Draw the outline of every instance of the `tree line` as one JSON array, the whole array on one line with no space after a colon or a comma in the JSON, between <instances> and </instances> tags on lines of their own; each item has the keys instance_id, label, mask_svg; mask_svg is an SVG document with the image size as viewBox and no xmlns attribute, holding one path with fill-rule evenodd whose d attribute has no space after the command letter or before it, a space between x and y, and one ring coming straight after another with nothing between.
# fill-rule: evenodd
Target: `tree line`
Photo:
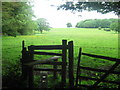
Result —
<instances>
[{"instance_id":1,"label":"tree line","mask_svg":"<svg viewBox=\"0 0 120 90\"><path fill-rule=\"evenodd\" d=\"M78 22L75 27L78 28L98 28L100 31L103 27L105 31L109 31L112 30L116 32L118 32L120 27L119 22L120 22L119 19L116 19L113 18L109 19L88 19ZM72 25L70 22L66 24L68 28L72 27ZM109 30L107 29L105 28L109 28Z\"/></svg>"},{"instance_id":2,"label":"tree line","mask_svg":"<svg viewBox=\"0 0 120 90\"><path fill-rule=\"evenodd\" d=\"M69 10L74 13L74 12L78 11L79 12L85 11L83 10L90 11L96 11L101 13L104 14L111 12L112 12L117 15L119 16L120 14L119 6L120 2L110 1L112 2L103 1L99 2L99 0L94 1L96 2L91 2L88 0L88 2L83 0L83 2L77 1L78 2L70 1L69 1L61 5L57 6L58 11L59 9L68 10ZM110 24L110 22L106 22L105 20L106 24L107 25L102 25L102 27L110 27L110 29L116 31L120 33L120 29L119 31L120 25L120 20L118 19L119 20ZM89 19L86 23L87 24L89 25L84 27L94 27L94 28L97 27L98 27L98 26L94 24L95 25L91 26L91 23L93 22L89 22ZM80 22L78 23L77 23L76 27L82 27L85 25L85 22L83 26L81 21L81 24Z\"/></svg>"},{"instance_id":3,"label":"tree line","mask_svg":"<svg viewBox=\"0 0 120 90\"><path fill-rule=\"evenodd\" d=\"M117 32L119 31L119 24L118 26L119 22L118 24L119 20L120 19L86 19L88 20L84 20L77 23L76 26L78 28L99 28L100 31L100 28L111 28L109 29Z\"/></svg>"},{"instance_id":4,"label":"tree line","mask_svg":"<svg viewBox=\"0 0 120 90\"><path fill-rule=\"evenodd\" d=\"M49 30L49 26L50 28L49 24L46 19L42 18L38 18L37 20L33 20L31 19L36 16L33 14L32 5L30 2L29 2L2 2L2 34L5 35L11 36L22 35L34 34L35 29L36 31L40 31L42 34L43 30Z\"/></svg>"},{"instance_id":5,"label":"tree line","mask_svg":"<svg viewBox=\"0 0 120 90\"><path fill-rule=\"evenodd\" d=\"M29 2L2 2L2 34L5 35L13 36L20 35L34 34L34 31L40 31L42 34L43 30L49 31L50 26L47 20L43 18L39 18L36 20L32 20L32 18L36 16L34 14L32 8L33 5ZM58 9L61 8L67 10L77 11L88 10L88 11L97 10L99 12L104 13L113 12L117 15L119 15L119 9L118 11L119 6L118 2L98 2L94 3L82 2L77 2L76 4L72 2L66 2L66 4L59 6ZM92 20L93 19L89 19L87 20L81 21L76 24L76 27L81 28L83 27L88 28L97 28L99 27L106 28L110 27L113 31L114 30L118 31L118 28L120 25L118 25L119 23L114 19L106 20L108 19L102 20L98 19ZM72 24L68 23L67 22L67 27L72 27Z\"/></svg>"},{"instance_id":6,"label":"tree line","mask_svg":"<svg viewBox=\"0 0 120 90\"><path fill-rule=\"evenodd\" d=\"M78 28L99 28L97 27L106 28L110 28L110 25L113 23L117 23L118 21L118 19L86 19L88 20L84 20L77 23L76 26Z\"/></svg>"}]
</instances>

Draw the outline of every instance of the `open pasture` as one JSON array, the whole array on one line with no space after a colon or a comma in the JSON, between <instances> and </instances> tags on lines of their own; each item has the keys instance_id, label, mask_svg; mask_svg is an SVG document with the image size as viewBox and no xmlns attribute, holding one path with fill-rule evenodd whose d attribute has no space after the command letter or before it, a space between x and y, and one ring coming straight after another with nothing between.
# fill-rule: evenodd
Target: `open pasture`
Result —
<instances>
[{"instance_id":1,"label":"open pasture","mask_svg":"<svg viewBox=\"0 0 120 90\"><path fill-rule=\"evenodd\" d=\"M15 37L7 36L3 36L2 41L2 53L3 71L3 76L4 74L6 75L9 70L7 72L7 68L12 68L13 68L13 72L14 70L14 65L18 65L17 63L19 62L21 57L22 43L23 39L25 41L25 45L26 47L32 45L58 45L62 44L62 40L64 39L68 41L71 41L71 39L74 43L74 61L75 59L74 65L74 69L76 72L77 64L77 59L80 46L82 48L82 52L87 53L100 55L107 56L111 57L118 58L118 35L111 31L112 32L107 32L102 30L86 28L53 28L48 32L43 32L43 34L27 35L19 36ZM109 61L105 60L100 60L96 58L86 57L88 56L82 56L81 61L81 65L83 66L97 68L104 69L108 69L114 62ZM46 58L50 56L39 56L41 57L36 57L38 60ZM56 52L58 51L53 51ZM60 52L59 50L58 52ZM17 73L19 73L18 71ZM85 83L84 81L83 83Z\"/></svg>"},{"instance_id":2,"label":"open pasture","mask_svg":"<svg viewBox=\"0 0 120 90\"><path fill-rule=\"evenodd\" d=\"M21 55L21 46L22 40L26 40L25 41L26 46L33 45L59 45L63 39L70 40L68 41L73 40L74 43L75 57L78 55L78 48L82 47L82 51L88 53L96 54L101 55L112 57L118 58L118 34L116 34L113 32L108 32L96 29L82 28L53 28L48 32L43 32L43 34L30 35L13 37L9 36L3 36L2 41L2 48L3 62L7 60L14 62L15 61L19 59Z\"/></svg>"}]
</instances>

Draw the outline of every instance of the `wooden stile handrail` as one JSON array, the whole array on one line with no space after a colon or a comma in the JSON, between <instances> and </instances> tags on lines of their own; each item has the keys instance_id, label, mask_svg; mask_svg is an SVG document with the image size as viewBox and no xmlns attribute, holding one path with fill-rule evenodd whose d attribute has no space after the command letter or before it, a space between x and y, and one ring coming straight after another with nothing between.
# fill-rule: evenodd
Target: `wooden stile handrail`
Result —
<instances>
[{"instance_id":1,"label":"wooden stile handrail","mask_svg":"<svg viewBox=\"0 0 120 90\"><path fill-rule=\"evenodd\" d=\"M63 70L61 69L55 69L43 68L34 68L35 71L58 71L59 72Z\"/></svg>"},{"instance_id":2,"label":"wooden stile handrail","mask_svg":"<svg viewBox=\"0 0 120 90\"><path fill-rule=\"evenodd\" d=\"M51 55L62 56L62 54L58 53L45 52L38 52L34 51L34 54L43 55Z\"/></svg>"},{"instance_id":3,"label":"wooden stile handrail","mask_svg":"<svg viewBox=\"0 0 120 90\"><path fill-rule=\"evenodd\" d=\"M63 46L64 45L41 45L37 46L31 45L30 48L32 46L34 50L50 50L59 49L57 50L64 48L65 47L67 49L68 46L67 45Z\"/></svg>"},{"instance_id":4,"label":"wooden stile handrail","mask_svg":"<svg viewBox=\"0 0 120 90\"><path fill-rule=\"evenodd\" d=\"M61 57L59 56L55 56L44 60L35 60L31 62L23 64L25 65L32 66L33 65L45 63L53 61Z\"/></svg>"}]
</instances>

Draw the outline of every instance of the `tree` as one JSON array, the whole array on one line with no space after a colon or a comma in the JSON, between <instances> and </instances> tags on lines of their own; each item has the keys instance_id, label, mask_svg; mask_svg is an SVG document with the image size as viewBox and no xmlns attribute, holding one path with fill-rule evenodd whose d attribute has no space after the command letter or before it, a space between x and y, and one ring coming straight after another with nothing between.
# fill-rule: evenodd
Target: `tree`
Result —
<instances>
[{"instance_id":1,"label":"tree","mask_svg":"<svg viewBox=\"0 0 120 90\"><path fill-rule=\"evenodd\" d=\"M2 2L2 29L3 35L6 34L12 36L16 36L18 34L22 35L27 34L32 34L34 23L32 19L33 15L34 16L33 14L32 7L29 3L25 2Z\"/></svg>"},{"instance_id":2,"label":"tree","mask_svg":"<svg viewBox=\"0 0 120 90\"><path fill-rule=\"evenodd\" d=\"M51 30L48 28L50 28L49 24L45 18L40 18L36 20L36 21L38 25L38 29L42 34L43 30L47 31Z\"/></svg>"},{"instance_id":3,"label":"tree","mask_svg":"<svg viewBox=\"0 0 120 90\"><path fill-rule=\"evenodd\" d=\"M120 26L118 24L120 23L117 22L115 22L110 25L110 29L116 32L119 32Z\"/></svg>"},{"instance_id":4,"label":"tree","mask_svg":"<svg viewBox=\"0 0 120 90\"><path fill-rule=\"evenodd\" d=\"M72 27L72 24L70 23L68 23L66 24L68 28Z\"/></svg>"},{"instance_id":5,"label":"tree","mask_svg":"<svg viewBox=\"0 0 120 90\"><path fill-rule=\"evenodd\" d=\"M58 10L61 9L75 11L79 11L80 12L84 10L92 11L95 10L98 12L102 13L103 14L111 12L113 12L117 15L120 15L120 13L119 6L120 2L113 2L115 1L111 2L107 2L103 1L102 2L98 2L95 0L95 2L66 2L65 4L58 6Z\"/></svg>"},{"instance_id":6,"label":"tree","mask_svg":"<svg viewBox=\"0 0 120 90\"><path fill-rule=\"evenodd\" d=\"M109 28L111 23L118 21L118 19L86 19L88 20L81 21L76 24L76 27L79 28L99 28L97 27L105 28Z\"/></svg>"}]
</instances>

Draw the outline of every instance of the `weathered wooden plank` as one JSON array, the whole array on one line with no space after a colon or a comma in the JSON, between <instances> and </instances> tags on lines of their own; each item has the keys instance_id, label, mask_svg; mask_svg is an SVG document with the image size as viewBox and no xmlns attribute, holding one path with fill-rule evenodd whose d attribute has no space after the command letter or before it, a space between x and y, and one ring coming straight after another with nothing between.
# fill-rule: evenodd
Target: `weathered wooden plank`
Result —
<instances>
[{"instance_id":1,"label":"weathered wooden plank","mask_svg":"<svg viewBox=\"0 0 120 90\"><path fill-rule=\"evenodd\" d=\"M53 65L53 69L55 69L55 72L54 70L53 75L54 79L57 79L57 70L56 72L57 68L57 65ZM55 60L56 63L58 60ZM61 65L62 65L62 64L61 63Z\"/></svg>"},{"instance_id":2,"label":"weathered wooden plank","mask_svg":"<svg viewBox=\"0 0 120 90\"><path fill-rule=\"evenodd\" d=\"M107 72L108 70L97 69L93 68L80 66L80 69L88 70L92 71L101 72ZM109 73L116 74L120 74L120 72L114 71L113 71Z\"/></svg>"},{"instance_id":3,"label":"weathered wooden plank","mask_svg":"<svg viewBox=\"0 0 120 90\"><path fill-rule=\"evenodd\" d=\"M69 84L70 88L73 88L74 86L74 66L73 68L74 62L74 52L73 45L73 41L69 41L71 42L68 42L68 48L69 46L68 52L69 66L68 65L69 78Z\"/></svg>"},{"instance_id":4,"label":"weathered wooden plank","mask_svg":"<svg viewBox=\"0 0 120 90\"><path fill-rule=\"evenodd\" d=\"M41 45L37 46L33 46L34 50L49 50L58 49L62 49L64 47L61 45Z\"/></svg>"},{"instance_id":5,"label":"weathered wooden plank","mask_svg":"<svg viewBox=\"0 0 120 90\"><path fill-rule=\"evenodd\" d=\"M22 79L27 81L28 79L28 67L23 64L29 62L29 58L28 60L29 54L25 46L25 43L23 39L22 44L22 58L19 60L21 60L22 72Z\"/></svg>"},{"instance_id":6,"label":"weathered wooden plank","mask_svg":"<svg viewBox=\"0 0 120 90\"><path fill-rule=\"evenodd\" d=\"M53 69L41 68L34 68L35 71L51 71L55 72L53 71L60 72L63 70L59 69Z\"/></svg>"},{"instance_id":7,"label":"weathered wooden plank","mask_svg":"<svg viewBox=\"0 0 120 90\"><path fill-rule=\"evenodd\" d=\"M43 64L50 65L62 65L62 62L60 62L56 61L58 62L52 61L48 62L39 63L40 66L40 64L45 65Z\"/></svg>"},{"instance_id":8,"label":"weathered wooden plank","mask_svg":"<svg viewBox=\"0 0 120 90\"><path fill-rule=\"evenodd\" d=\"M79 76L80 79L92 80L97 81L101 79L94 78L83 76ZM105 82L109 83L118 84L119 86L120 82L110 81L106 80L102 80L101 82ZM95 85L94 87L96 87ZM92 87L93 87L93 86L92 85Z\"/></svg>"},{"instance_id":9,"label":"weathered wooden plank","mask_svg":"<svg viewBox=\"0 0 120 90\"><path fill-rule=\"evenodd\" d=\"M62 54L58 53L45 52L34 52L34 54L43 55L51 55L62 56Z\"/></svg>"},{"instance_id":10,"label":"weathered wooden plank","mask_svg":"<svg viewBox=\"0 0 120 90\"><path fill-rule=\"evenodd\" d=\"M53 61L61 57L59 56L55 56L44 60L35 60L31 62L23 64L25 65L32 66L33 65L45 63Z\"/></svg>"},{"instance_id":11,"label":"weathered wooden plank","mask_svg":"<svg viewBox=\"0 0 120 90\"><path fill-rule=\"evenodd\" d=\"M97 55L85 53L82 53L82 55L84 55L92 57L104 59L112 61L116 61L120 63L120 59L108 57L106 56Z\"/></svg>"},{"instance_id":12,"label":"weathered wooden plank","mask_svg":"<svg viewBox=\"0 0 120 90\"><path fill-rule=\"evenodd\" d=\"M25 43L23 39L22 44L22 51L25 47Z\"/></svg>"},{"instance_id":13,"label":"weathered wooden plank","mask_svg":"<svg viewBox=\"0 0 120 90\"><path fill-rule=\"evenodd\" d=\"M113 72L116 67L120 64L119 62L116 62L106 73L102 76L101 77L98 81L94 83L93 87L97 86L97 85L105 79L110 73L111 72ZM119 82L119 84L120 84L120 83Z\"/></svg>"},{"instance_id":14,"label":"weathered wooden plank","mask_svg":"<svg viewBox=\"0 0 120 90\"><path fill-rule=\"evenodd\" d=\"M78 84L78 75L80 75L81 74L80 69L80 64L81 58L82 48L79 49L78 62L77 68L76 79L76 87ZM79 80L79 83L81 83L81 80Z\"/></svg>"},{"instance_id":15,"label":"weathered wooden plank","mask_svg":"<svg viewBox=\"0 0 120 90\"><path fill-rule=\"evenodd\" d=\"M77 85L80 87L85 87L90 88L92 86L90 85L85 85L81 84L83 85ZM99 88L104 86L96 86L96 88Z\"/></svg>"},{"instance_id":16,"label":"weathered wooden plank","mask_svg":"<svg viewBox=\"0 0 120 90\"><path fill-rule=\"evenodd\" d=\"M62 40L62 48L63 46L62 51L62 63L63 61L62 68L62 77L61 75L62 79L62 87L64 88L66 85L66 67L67 55L67 40Z\"/></svg>"},{"instance_id":17,"label":"weathered wooden plank","mask_svg":"<svg viewBox=\"0 0 120 90\"><path fill-rule=\"evenodd\" d=\"M33 70L33 66L31 66L28 68L29 78L29 88L34 88L34 77ZM32 62L34 59L34 54L33 53L34 51L32 46L30 46L29 48L28 46L29 58L28 56L29 62Z\"/></svg>"}]
</instances>

